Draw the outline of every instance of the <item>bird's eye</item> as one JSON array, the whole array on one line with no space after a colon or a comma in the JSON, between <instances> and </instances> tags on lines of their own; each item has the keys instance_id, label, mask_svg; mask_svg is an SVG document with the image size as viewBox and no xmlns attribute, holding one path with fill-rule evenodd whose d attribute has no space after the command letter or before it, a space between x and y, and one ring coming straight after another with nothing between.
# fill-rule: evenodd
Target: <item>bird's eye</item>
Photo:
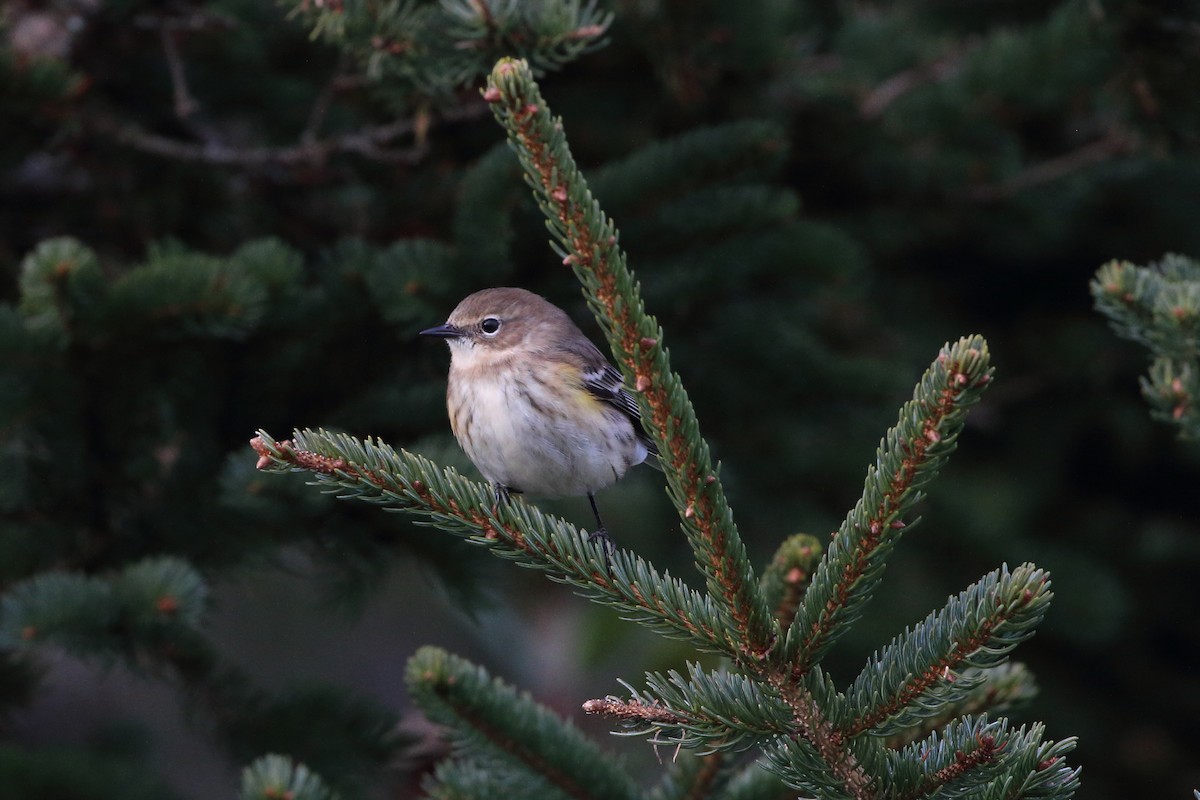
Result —
<instances>
[{"instance_id":1,"label":"bird's eye","mask_svg":"<svg viewBox=\"0 0 1200 800\"><path fill-rule=\"evenodd\" d=\"M481 330L485 335L492 336L498 332L501 326L501 321L497 318L493 317L489 317L484 319L480 325Z\"/></svg>"}]
</instances>

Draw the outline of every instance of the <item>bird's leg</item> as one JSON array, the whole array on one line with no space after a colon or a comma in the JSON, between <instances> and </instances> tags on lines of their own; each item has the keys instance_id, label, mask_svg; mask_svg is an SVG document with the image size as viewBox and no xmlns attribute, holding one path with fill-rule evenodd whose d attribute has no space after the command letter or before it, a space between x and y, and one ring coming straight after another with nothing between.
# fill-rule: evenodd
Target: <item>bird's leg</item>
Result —
<instances>
[{"instance_id":1,"label":"bird's leg","mask_svg":"<svg viewBox=\"0 0 1200 800\"><path fill-rule=\"evenodd\" d=\"M587 496L598 526L596 530L591 533L588 538L588 542L598 539L602 541L605 547L606 554L611 554L615 549L615 545L600 516L594 496L594 494L589 492Z\"/></svg>"}]
</instances>

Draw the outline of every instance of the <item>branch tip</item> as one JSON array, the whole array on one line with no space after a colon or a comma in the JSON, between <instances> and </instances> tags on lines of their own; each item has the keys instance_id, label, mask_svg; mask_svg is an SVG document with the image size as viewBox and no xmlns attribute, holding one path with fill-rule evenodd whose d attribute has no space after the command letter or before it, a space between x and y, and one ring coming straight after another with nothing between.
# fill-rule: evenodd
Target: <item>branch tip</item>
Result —
<instances>
[{"instance_id":1,"label":"branch tip","mask_svg":"<svg viewBox=\"0 0 1200 800\"><path fill-rule=\"evenodd\" d=\"M688 722L686 718L661 705L634 700L627 701L614 697L610 697L587 700L581 707L589 715L600 716L632 723L679 725Z\"/></svg>"}]
</instances>

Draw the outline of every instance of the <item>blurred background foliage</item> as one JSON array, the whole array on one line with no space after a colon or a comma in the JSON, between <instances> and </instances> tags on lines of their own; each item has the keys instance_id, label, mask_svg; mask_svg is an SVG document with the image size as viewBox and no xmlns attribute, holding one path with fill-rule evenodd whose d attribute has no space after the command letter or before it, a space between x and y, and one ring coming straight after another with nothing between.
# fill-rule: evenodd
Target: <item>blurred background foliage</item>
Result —
<instances>
[{"instance_id":1,"label":"blurred background foliage","mask_svg":"<svg viewBox=\"0 0 1200 800\"><path fill-rule=\"evenodd\" d=\"M407 796L436 741L408 712L401 688L404 659L424 642L463 652L567 714L646 669L678 667L684 655L531 575L517 575L446 536L255 473L246 441L255 431L319 425L374 436L465 468L444 420L445 352L414 337L474 289L523 285L563 305L595 335L572 277L549 249L540 216L474 82L499 54L526 54L549 70L542 89L623 242L718 457L743 535L762 563L791 532L829 533L856 497L876 444L939 345L971 331L988 337L998 377L887 575L883 592L828 665L844 681L875 647L998 563L1032 560L1053 572L1057 597L1045 624L1021 653L1043 688L1029 713L1055 737L1079 734L1085 797L1180 796L1200 784L1189 736L1200 711L1196 488L1200 451L1152 418L1137 389L1148 355L1114 336L1090 304L1088 280L1110 258L1146 264L1170 252L1200 255L1200 3L1141 0L925 2L607 2L595 9L568 3L142 2L131 0L12 1L1 11L0 86L0 449L0 583L6 602L0 633L0 777L22 797L228 797L240 765L272 749L297 754L346 796ZM684 575L689 555L654 474L647 469L601 496L618 543ZM623 742L643 767L657 769L644 744ZM586 521L586 505L563 500L551 508ZM37 597L58 615L25 618Z\"/></svg>"}]
</instances>

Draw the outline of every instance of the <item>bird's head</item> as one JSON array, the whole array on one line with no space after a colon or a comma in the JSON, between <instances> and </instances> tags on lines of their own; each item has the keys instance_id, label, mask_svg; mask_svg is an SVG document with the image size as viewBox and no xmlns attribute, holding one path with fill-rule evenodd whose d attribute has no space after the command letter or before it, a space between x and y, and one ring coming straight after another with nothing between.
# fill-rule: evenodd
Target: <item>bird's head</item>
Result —
<instances>
[{"instance_id":1,"label":"bird's head","mask_svg":"<svg viewBox=\"0 0 1200 800\"><path fill-rule=\"evenodd\" d=\"M464 298L451 313L444 324L421 331L421 335L447 339L454 357L470 360L490 360L524 350L538 350L540 343L562 341L564 335L574 329L574 325L563 311L538 295L520 288L503 287L482 290Z\"/></svg>"}]
</instances>

